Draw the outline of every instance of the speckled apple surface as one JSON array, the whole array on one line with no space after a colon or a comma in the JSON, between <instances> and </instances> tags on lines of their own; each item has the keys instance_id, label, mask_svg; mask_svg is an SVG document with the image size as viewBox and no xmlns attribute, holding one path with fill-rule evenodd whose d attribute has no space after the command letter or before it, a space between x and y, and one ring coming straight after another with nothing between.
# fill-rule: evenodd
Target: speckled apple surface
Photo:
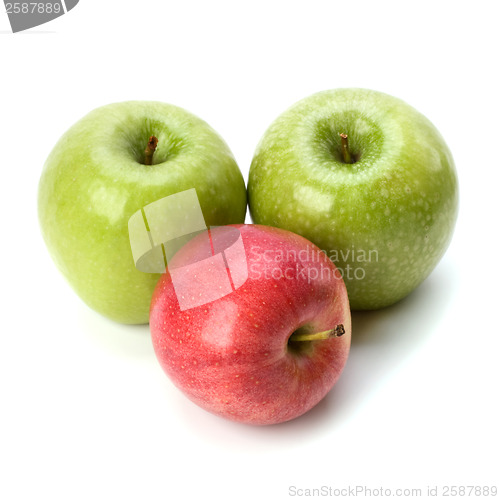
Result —
<instances>
[{"instance_id":1,"label":"speckled apple surface","mask_svg":"<svg viewBox=\"0 0 499 500\"><path fill-rule=\"evenodd\" d=\"M181 311L170 273L164 274L158 282L151 304L150 328L155 352L162 367L173 382L191 400L206 410L232 420L259 425L279 423L300 416L318 403L336 383L346 363L350 347L351 329L350 311L345 285L331 261L314 245L302 237L281 229L255 225L238 225L244 246L246 258L230 261L231 272L241 275L246 268L249 274L243 285L231 293L210 303ZM296 331L319 332L333 328L339 324L344 324L345 334L337 338L291 343L288 338ZM188 265L196 255L204 256L200 246L194 239L175 256L175 266ZM207 263L206 272L196 275L202 289L207 281L215 288L220 281ZM212 240L222 228L212 230Z\"/></svg>"},{"instance_id":2,"label":"speckled apple surface","mask_svg":"<svg viewBox=\"0 0 499 500\"><path fill-rule=\"evenodd\" d=\"M375 309L393 304L407 295L425 279L437 264L451 240L458 209L458 187L457 176L451 153L440 134L428 119L400 99L379 92L363 89L338 89L318 93L302 100L283 113L267 130L256 149L249 173L248 193L251 217L254 222L285 228L308 238L328 254L343 272L352 309ZM346 134L355 163L349 164L343 162L339 134Z\"/></svg>"},{"instance_id":3,"label":"speckled apple surface","mask_svg":"<svg viewBox=\"0 0 499 500\"><path fill-rule=\"evenodd\" d=\"M246 195L243 177L226 143L207 123L181 108L166 103L130 101L103 106L91 112L68 130L57 143L46 161L39 185L38 210L43 237L57 266L81 298L92 308L111 319L124 323L148 323L151 295L160 275L140 272L134 266L128 234L128 219L145 205L172 194L195 187L207 225L217 225L244 222L246 210ZM158 146L151 165L144 165L144 150L151 135L158 137Z\"/></svg>"}]
</instances>

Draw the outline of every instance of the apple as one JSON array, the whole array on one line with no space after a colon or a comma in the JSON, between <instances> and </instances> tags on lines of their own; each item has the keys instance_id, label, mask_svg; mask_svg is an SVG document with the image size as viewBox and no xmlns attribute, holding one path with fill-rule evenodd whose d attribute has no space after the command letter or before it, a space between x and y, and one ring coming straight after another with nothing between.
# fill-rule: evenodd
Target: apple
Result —
<instances>
[{"instance_id":1,"label":"apple","mask_svg":"<svg viewBox=\"0 0 499 500\"><path fill-rule=\"evenodd\" d=\"M252 222L284 228L302 235L316 244L334 261L344 277L352 309L376 309L391 305L409 294L429 275L441 258L450 242L456 220L458 207L458 181L452 155L442 137L429 120L402 100L377 91L353 88L323 91L302 100L286 111L272 123L257 146L249 171L248 194Z\"/></svg>"},{"instance_id":2,"label":"apple","mask_svg":"<svg viewBox=\"0 0 499 500\"><path fill-rule=\"evenodd\" d=\"M350 347L351 329L350 309L345 285L333 263L314 245L303 237L282 229L256 225L235 225L210 229L208 236L200 234L179 250L158 282L151 302L150 327L154 349L161 366L172 381L188 398L207 411L235 421L258 425L274 424L296 418L309 410L323 398L337 381L346 363ZM231 291L220 293L230 275Z\"/></svg>"},{"instance_id":3,"label":"apple","mask_svg":"<svg viewBox=\"0 0 499 500\"><path fill-rule=\"evenodd\" d=\"M145 206L173 194L194 188L207 226L244 222L246 210L246 194L244 180L231 152L221 137L204 121L183 109L166 103L142 101L130 101L112 104L95 109L70 128L57 143L46 161L39 184L38 211L43 238L56 265L79 296L92 308L107 317L122 323L137 324L148 322L151 296L161 273L143 273L135 267L130 244L128 224L130 217Z\"/></svg>"}]
</instances>

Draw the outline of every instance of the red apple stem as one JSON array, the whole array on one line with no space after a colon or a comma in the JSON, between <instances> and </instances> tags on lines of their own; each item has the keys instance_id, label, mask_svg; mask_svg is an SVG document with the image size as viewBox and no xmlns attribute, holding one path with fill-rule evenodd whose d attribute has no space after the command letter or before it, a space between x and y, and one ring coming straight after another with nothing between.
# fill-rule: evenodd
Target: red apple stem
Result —
<instances>
[{"instance_id":1,"label":"red apple stem","mask_svg":"<svg viewBox=\"0 0 499 500\"><path fill-rule=\"evenodd\" d=\"M288 339L292 342L297 341L302 341L325 340L331 338L335 338L340 337L346 333L345 329L343 324L339 324L333 329L320 332L310 333L295 333Z\"/></svg>"},{"instance_id":2,"label":"red apple stem","mask_svg":"<svg viewBox=\"0 0 499 500\"><path fill-rule=\"evenodd\" d=\"M147 165L152 165L153 157L155 151L157 147L158 141L158 140L154 135L149 138L149 140L145 150L145 155L144 164Z\"/></svg>"},{"instance_id":3,"label":"red apple stem","mask_svg":"<svg viewBox=\"0 0 499 500\"><path fill-rule=\"evenodd\" d=\"M348 138L347 134L339 134L341 139L341 146L343 158L344 163L349 164L353 163L351 154L349 149Z\"/></svg>"}]
</instances>

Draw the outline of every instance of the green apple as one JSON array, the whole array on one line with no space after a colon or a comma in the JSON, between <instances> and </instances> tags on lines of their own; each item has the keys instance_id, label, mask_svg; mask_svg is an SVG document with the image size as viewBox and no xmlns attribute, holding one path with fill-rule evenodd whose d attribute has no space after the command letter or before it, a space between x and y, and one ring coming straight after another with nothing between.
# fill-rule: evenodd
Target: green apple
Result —
<instances>
[{"instance_id":1,"label":"green apple","mask_svg":"<svg viewBox=\"0 0 499 500\"><path fill-rule=\"evenodd\" d=\"M452 156L441 135L428 119L400 99L375 91L364 89L338 89L318 93L302 100L286 111L271 124L258 145L250 168L248 190L250 211L253 222L284 228L306 237L327 253L344 275L352 309L377 309L394 303L406 296L430 274L449 245L457 217L458 203L458 180Z\"/></svg>"},{"instance_id":2,"label":"green apple","mask_svg":"<svg viewBox=\"0 0 499 500\"><path fill-rule=\"evenodd\" d=\"M207 226L244 222L246 210L246 193L243 177L227 144L207 123L181 108L166 103L131 101L103 106L91 112L70 128L60 139L46 160L39 184L38 203L39 218L43 236L50 253L57 266L80 297L93 309L118 322L133 324L147 323L152 293L160 275L141 272L135 267L129 237L128 223L131 216L148 204L178 192L194 188Z\"/></svg>"}]
</instances>

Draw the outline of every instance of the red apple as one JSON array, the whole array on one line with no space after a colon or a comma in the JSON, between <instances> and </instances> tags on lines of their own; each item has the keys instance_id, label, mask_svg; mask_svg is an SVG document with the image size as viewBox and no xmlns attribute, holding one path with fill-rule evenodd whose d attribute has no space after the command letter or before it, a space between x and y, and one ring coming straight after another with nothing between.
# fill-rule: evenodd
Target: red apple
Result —
<instances>
[{"instance_id":1,"label":"red apple","mask_svg":"<svg viewBox=\"0 0 499 500\"><path fill-rule=\"evenodd\" d=\"M236 225L215 228L193 239L178 252L157 284L151 303L150 325L155 352L161 365L174 384L199 406L215 414L237 421L259 425L283 422L299 416L311 409L327 394L339 378L348 357L351 333L350 311L346 288L339 272L323 252L305 238L285 230L260 225Z\"/></svg>"}]
</instances>

